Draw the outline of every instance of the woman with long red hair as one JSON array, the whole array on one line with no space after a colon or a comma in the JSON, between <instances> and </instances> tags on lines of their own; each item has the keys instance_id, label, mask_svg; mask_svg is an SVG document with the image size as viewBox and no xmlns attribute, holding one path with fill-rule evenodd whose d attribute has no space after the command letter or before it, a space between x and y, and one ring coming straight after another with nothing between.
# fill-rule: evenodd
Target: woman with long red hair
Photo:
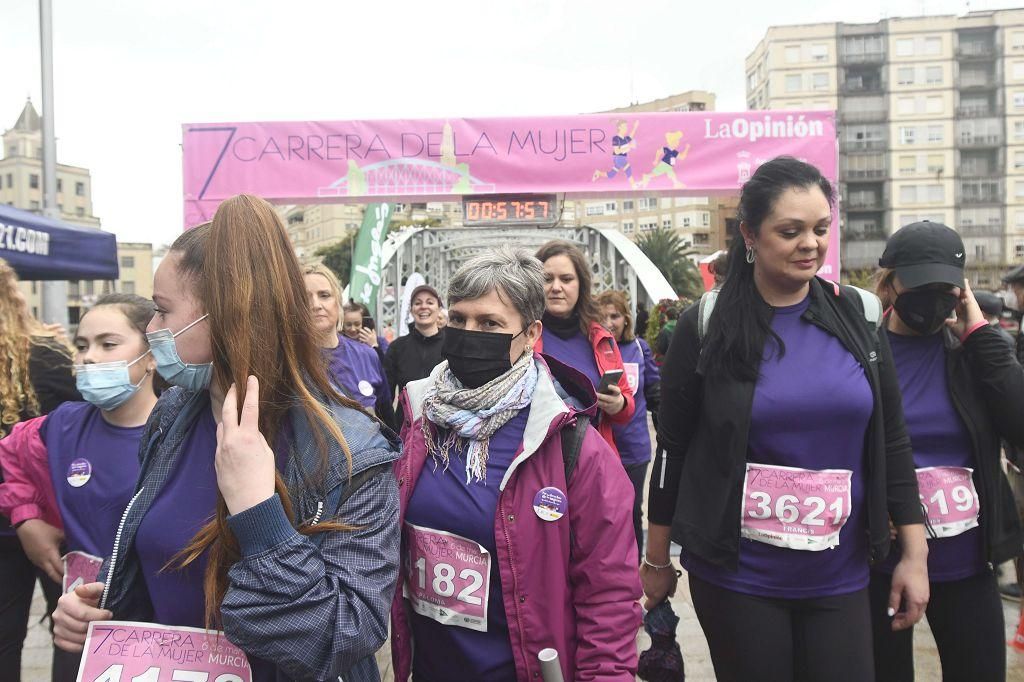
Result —
<instances>
[{"instance_id":1,"label":"woman with long red hair","mask_svg":"<svg viewBox=\"0 0 1024 682\"><path fill-rule=\"evenodd\" d=\"M267 202L244 194L223 202L211 222L181 234L154 275L156 313L148 334L158 373L174 386L157 403L142 439L140 483L122 518L120 533L97 581L63 597L55 614L55 643L67 650L81 649L89 622L109 618L219 629L248 656L254 680L303 679L378 680L373 654L387 638L387 614L397 575L399 538L397 489L391 467L400 447L383 434L377 422L333 388L317 340L301 269L278 216Z\"/></svg>"}]
</instances>

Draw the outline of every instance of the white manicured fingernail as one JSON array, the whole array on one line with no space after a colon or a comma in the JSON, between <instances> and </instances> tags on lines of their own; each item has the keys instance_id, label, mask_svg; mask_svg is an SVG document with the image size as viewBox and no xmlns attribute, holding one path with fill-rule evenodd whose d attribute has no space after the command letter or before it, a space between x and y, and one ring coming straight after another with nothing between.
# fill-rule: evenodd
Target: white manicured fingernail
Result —
<instances>
[{"instance_id":1,"label":"white manicured fingernail","mask_svg":"<svg viewBox=\"0 0 1024 682\"><path fill-rule=\"evenodd\" d=\"M887 610L887 616L891 618L895 616L896 611L894 608L890 607Z\"/></svg>"}]
</instances>

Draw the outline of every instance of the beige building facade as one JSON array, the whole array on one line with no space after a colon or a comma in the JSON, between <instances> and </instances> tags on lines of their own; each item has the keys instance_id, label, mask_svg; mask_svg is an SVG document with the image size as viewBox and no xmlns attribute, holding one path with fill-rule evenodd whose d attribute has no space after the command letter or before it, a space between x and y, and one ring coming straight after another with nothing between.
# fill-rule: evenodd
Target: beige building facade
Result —
<instances>
[{"instance_id":1,"label":"beige building facade","mask_svg":"<svg viewBox=\"0 0 1024 682\"><path fill-rule=\"evenodd\" d=\"M836 109L840 155L842 255L843 270L875 267L887 236L903 225L924 219L945 223L961 232L967 249L968 267L974 285L997 288L1000 271L1024 259L1024 9L971 12L965 15L894 18L870 24L833 23L770 28L746 60L747 98L750 109Z\"/></svg>"},{"instance_id":2,"label":"beige building facade","mask_svg":"<svg viewBox=\"0 0 1024 682\"><path fill-rule=\"evenodd\" d=\"M24 210L41 213L43 200L42 175L42 120L32 103L28 101L14 125L3 133L3 154L0 158L0 203ZM70 324L76 325L83 311L101 295L115 290L133 293L149 298L152 294L152 245L147 243L117 243L121 278L115 283L99 281L68 282L68 316ZM61 220L77 226L100 229L100 219L94 215L91 196L92 182L89 169L57 163L57 202ZM40 315L40 287L38 282L22 282L21 286L34 317Z\"/></svg>"}]
</instances>

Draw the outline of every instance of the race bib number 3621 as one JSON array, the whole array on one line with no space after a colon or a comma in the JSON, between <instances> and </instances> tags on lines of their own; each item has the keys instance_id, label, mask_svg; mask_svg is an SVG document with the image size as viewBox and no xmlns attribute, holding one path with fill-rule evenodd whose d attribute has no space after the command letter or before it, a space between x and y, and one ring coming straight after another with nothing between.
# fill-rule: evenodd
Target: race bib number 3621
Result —
<instances>
[{"instance_id":1,"label":"race bib number 3621","mask_svg":"<svg viewBox=\"0 0 1024 682\"><path fill-rule=\"evenodd\" d=\"M487 632L487 610L489 591L491 557L489 552L476 542L455 534L406 523L404 528L405 564L406 578L403 585L403 593L415 612L445 625L462 627L483 632Z\"/></svg>"},{"instance_id":2,"label":"race bib number 3621","mask_svg":"<svg viewBox=\"0 0 1024 682\"><path fill-rule=\"evenodd\" d=\"M252 678L250 667L244 653L228 641L222 633L187 627L158 625L138 622L92 621L89 627L78 675L77 682L251 682Z\"/></svg>"},{"instance_id":3,"label":"race bib number 3621","mask_svg":"<svg viewBox=\"0 0 1024 682\"><path fill-rule=\"evenodd\" d=\"M809 551L820 551L838 546L840 532L851 513L851 486L852 472L848 470L812 470L752 463L748 463L744 484L741 526L741 537L784 548Z\"/></svg>"}]
</instances>

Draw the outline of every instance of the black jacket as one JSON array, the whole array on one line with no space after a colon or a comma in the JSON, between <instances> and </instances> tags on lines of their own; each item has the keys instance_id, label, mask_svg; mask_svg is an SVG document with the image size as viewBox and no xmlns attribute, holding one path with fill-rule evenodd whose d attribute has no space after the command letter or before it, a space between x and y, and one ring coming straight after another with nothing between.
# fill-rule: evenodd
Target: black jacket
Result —
<instances>
[{"instance_id":1,"label":"black jacket","mask_svg":"<svg viewBox=\"0 0 1024 682\"><path fill-rule=\"evenodd\" d=\"M969 432L974 454L974 480L980 503L979 523L983 531L987 561L996 564L1020 555L1024 541L1015 502L1000 463L1001 437L1020 449L1024 444L1024 370L1009 350L998 329L988 326L975 330L962 344L949 330L944 331L946 346L946 370L950 395L954 406Z\"/></svg>"},{"instance_id":2,"label":"black jacket","mask_svg":"<svg viewBox=\"0 0 1024 682\"><path fill-rule=\"evenodd\" d=\"M659 448L651 478L648 518L652 523L671 526L673 539L688 550L709 561L735 571L738 563L741 503L748 447L748 435L755 383L724 377L704 381L697 328L698 306L694 304L683 313L662 369L658 438ZM863 366L872 391L874 406L866 437L867 484L866 488L867 520L872 561L884 559L890 548L889 519L898 525L924 523L909 439L906 434L898 381L886 335L865 319L859 296L844 286L840 292L830 281L811 280L810 303L802 317L836 337Z\"/></svg>"},{"instance_id":3,"label":"black jacket","mask_svg":"<svg viewBox=\"0 0 1024 682\"><path fill-rule=\"evenodd\" d=\"M427 377L436 365L442 361L441 351L444 332L444 327L435 336L425 337L417 330L414 324L410 323L408 334L397 338L391 343L385 355L384 367L388 382L393 396L398 396L408 382ZM400 419L397 423L402 424Z\"/></svg>"}]
</instances>

